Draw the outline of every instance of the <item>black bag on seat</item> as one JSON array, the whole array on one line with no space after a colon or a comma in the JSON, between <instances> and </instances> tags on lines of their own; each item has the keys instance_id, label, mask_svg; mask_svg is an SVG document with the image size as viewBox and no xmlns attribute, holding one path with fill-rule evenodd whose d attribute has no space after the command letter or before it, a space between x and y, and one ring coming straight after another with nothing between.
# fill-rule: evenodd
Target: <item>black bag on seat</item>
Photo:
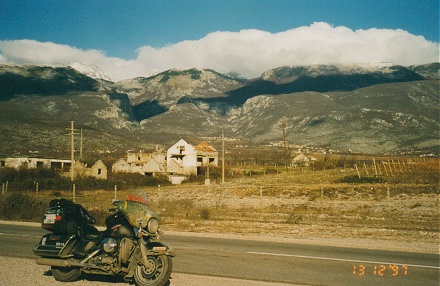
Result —
<instances>
[{"instance_id":1,"label":"black bag on seat","mask_svg":"<svg viewBox=\"0 0 440 286\"><path fill-rule=\"evenodd\" d=\"M48 210L43 214L42 223L43 228L59 234L75 234L80 235L84 233L93 232L90 228L97 229L90 225L97 223L96 220L80 205L66 199L55 199L50 201Z\"/></svg>"}]
</instances>

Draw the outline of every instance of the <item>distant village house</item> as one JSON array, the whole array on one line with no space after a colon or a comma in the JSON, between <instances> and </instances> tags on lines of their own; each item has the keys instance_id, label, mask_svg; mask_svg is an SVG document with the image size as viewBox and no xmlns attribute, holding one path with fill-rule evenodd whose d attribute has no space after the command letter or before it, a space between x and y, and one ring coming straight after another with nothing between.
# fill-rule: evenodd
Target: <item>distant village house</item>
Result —
<instances>
[{"instance_id":1,"label":"distant village house","mask_svg":"<svg viewBox=\"0 0 440 286\"><path fill-rule=\"evenodd\" d=\"M307 155L301 153L292 159L292 166L308 166L317 160L316 158L310 155L307 156Z\"/></svg>"},{"instance_id":2,"label":"distant village house","mask_svg":"<svg viewBox=\"0 0 440 286\"><path fill-rule=\"evenodd\" d=\"M98 160L92 167L88 168L85 164L78 161L75 161L74 168L74 176L77 177L93 177L99 179L107 179L107 168L105 164L100 160Z\"/></svg>"},{"instance_id":3,"label":"distant village house","mask_svg":"<svg viewBox=\"0 0 440 286\"><path fill-rule=\"evenodd\" d=\"M0 158L0 168L12 168L18 170L21 168L28 169L45 168L50 169L54 169L62 172L70 170L71 160L49 159L39 158L17 157L15 158Z\"/></svg>"},{"instance_id":4,"label":"distant village house","mask_svg":"<svg viewBox=\"0 0 440 286\"><path fill-rule=\"evenodd\" d=\"M0 168L12 168L18 170L21 168L28 169L44 168L51 169L66 175L70 173L71 160L56 159L38 158L34 158L21 157L17 158L0 158ZM89 168L84 164L78 161L74 162L74 177L84 176L88 176L97 178L102 179L107 179L107 168L104 163L99 159L93 166Z\"/></svg>"}]
</instances>

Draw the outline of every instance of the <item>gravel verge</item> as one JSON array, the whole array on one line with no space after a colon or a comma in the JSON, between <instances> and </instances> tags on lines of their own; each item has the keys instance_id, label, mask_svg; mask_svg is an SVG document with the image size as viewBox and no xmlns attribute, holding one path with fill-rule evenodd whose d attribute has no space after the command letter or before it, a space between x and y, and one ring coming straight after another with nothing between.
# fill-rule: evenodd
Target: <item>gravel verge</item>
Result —
<instances>
[{"instance_id":1,"label":"gravel verge","mask_svg":"<svg viewBox=\"0 0 440 286\"><path fill-rule=\"evenodd\" d=\"M105 276L89 275L82 277L82 279L75 282L65 283L56 281L50 272L50 267L43 265L37 265L34 259L27 259L1 256L0 259L0 285L9 286L21 286L25 285L44 286L59 286L63 285L84 286L91 286L110 285L114 286L131 285L125 282L119 277L115 276ZM170 286L204 286L208 285L213 286L291 286L295 284L275 283L265 282L250 280L245 280L228 278L194 275L173 272Z\"/></svg>"}]
</instances>

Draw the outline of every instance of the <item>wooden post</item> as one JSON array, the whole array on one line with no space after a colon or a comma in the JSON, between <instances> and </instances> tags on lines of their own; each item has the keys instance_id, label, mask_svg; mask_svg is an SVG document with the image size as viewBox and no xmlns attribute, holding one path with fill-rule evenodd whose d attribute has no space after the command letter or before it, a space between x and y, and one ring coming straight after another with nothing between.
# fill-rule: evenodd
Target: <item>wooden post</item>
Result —
<instances>
[{"instance_id":1,"label":"wooden post","mask_svg":"<svg viewBox=\"0 0 440 286\"><path fill-rule=\"evenodd\" d=\"M360 173L356 164L355 163L355 167L357 172L358 177L361 178L361 177Z\"/></svg>"},{"instance_id":2,"label":"wooden post","mask_svg":"<svg viewBox=\"0 0 440 286\"><path fill-rule=\"evenodd\" d=\"M380 165L381 164L377 164L377 168L379 176L383 176L382 171Z\"/></svg>"},{"instance_id":3,"label":"wooden post","mask_svg":"<svg viewBox=\"0 0 440 286\"><path fill-rule=\"evenodd\" d=\"M390 161L389 159L388 162L390 173L393 177L394 176L392 168Z\"/></svg>"},{"instance_id":4,"label":"wooden post","mask_svg":"<svg viewBox=\"0 0 440 286\"><path fill-rule=\"evenodd\" d=\"M376 168L376 162L374 157L373 159L373 163L375 172L375 176L378 176L378 172Z\"/></svg>"},{"instance_id":5,"label":"wooden post","mask_svg":"<svg viewBox=\"0 0 440 286\"><path fill-rule=\"evenodd\" d=\"M39 183L37 182L35 183L36 187L36 193L38 196L39 187Z\"/></svg>"},{"instance_id":6,"label":"wooden post","mask_svg":"<svg viewBox=\"0 0 440 286\"><path fill-rule=\"evenodd\" d=\"M365 162L363 162L363 165L366 172L368 178L370 176L367 168Z\"/></svg>"},{"instance_id":7,"label":"wooden post","mask_svg":"<svg viewBox=\"0 0 440 286\"><path fill-rule=\"evenodd\" d=\"M401 160L398 160L399 172L402 173L403 172L402 167L400 161Z\"/></svg>"},{"instance_id":8,"label":"wooden post","mask_svg":"<svg viewBox=\"0 0 440 286\"><path fill-rule=\"evenodd\" d=\"M117 197L117 186L115 183L114 190L114 199L118 198ZM159 186L160 188L160 185Z\"/></svg>"},{"instance_id":9,"label":"wooden post","mask_svg":"<svg viewBox=\"0 0 440 286\"><path fill-rule=\"evenodd\" d=\"M383 160L382 162L385 172L386 176L388 176L388 172L386 166L386 164Z\"/></svg>"},{"instance_id":10,"label":"wooden post","mask_svg":"<svg viewBox=\"0 0 440 286\"><path fill-rule=\"evenodd\" d=\"M390 192L388 187L387 190L387 195L388 209L388 214L390 211Z\"/></svg>"},{"instance_id":11,"label":"wooden post","mask_svg":"<svg viewBox=\"0 0 440 286\"><path fill-rule=\"evenodd\" d=\"M323 187L321 187L321 195L320 210L320 214L322 214L323 210Z\"/></svg>"},{"instance_id":12,"label":"wooden post","mask_svg":"<svg viewBox=\"0 0 440 286\"><path fill-rule=\"evenodd\" d=\"M394 168L394 170L397 174L397 170L398 172L395 162L394 164L394 160L391 161Z\"/></svg>"},{"instance_id":13,"label":"wooden post","mask_svg":"<svg viewBox=\"0 0 440 286\"><path fill-rule=\"evenodd\" d=\"M72 184L72 192L73 200L72 200L75 204L75 184Z\"/></svg>"},{"instance_id":14,"label":"wooden post","mask_svg":"<svg viewBox=\"0 0 440 286\"><path fill-rule=\"evenodd\" d=\"M407 172L409 167L408 168L407 161L403 160L402 161L402 165L405 172Z\"/></svg>"}]
</instances>

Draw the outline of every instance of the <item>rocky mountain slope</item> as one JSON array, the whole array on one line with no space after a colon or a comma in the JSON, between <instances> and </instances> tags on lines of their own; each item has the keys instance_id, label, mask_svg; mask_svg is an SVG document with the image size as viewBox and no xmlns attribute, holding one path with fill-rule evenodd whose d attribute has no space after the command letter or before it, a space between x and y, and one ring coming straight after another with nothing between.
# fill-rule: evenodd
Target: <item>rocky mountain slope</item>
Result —
<instances>
[{"instance_id":1,"label":"rocky mountain slope","mask_svg":"<svg viewBox=\"0 0 440 286\"><path fill-rule=\"evenodd\" d=\"M249 80L225 75L209 69L173 69L151 77L112 82L96 69L79 65L75 68L56 66L0 65L0 136L3 142L0 151L0 157L34 150L43 153L63 153L70 148L65 128L73 118L77 127L86 130L84 138L86 148L97 150L112 150L143 149L160 144L166 147L180 138L196 139L220 136L223 128L226 137L261 144L282 141L284 129L288 143L293 144L372 153L397 152L438 152L439 124L439 62L427 65L406 67L381 64L372 66L350 65L334 65L286 66L264 72L261 77Z\"/></svg>"}]
</instances>

